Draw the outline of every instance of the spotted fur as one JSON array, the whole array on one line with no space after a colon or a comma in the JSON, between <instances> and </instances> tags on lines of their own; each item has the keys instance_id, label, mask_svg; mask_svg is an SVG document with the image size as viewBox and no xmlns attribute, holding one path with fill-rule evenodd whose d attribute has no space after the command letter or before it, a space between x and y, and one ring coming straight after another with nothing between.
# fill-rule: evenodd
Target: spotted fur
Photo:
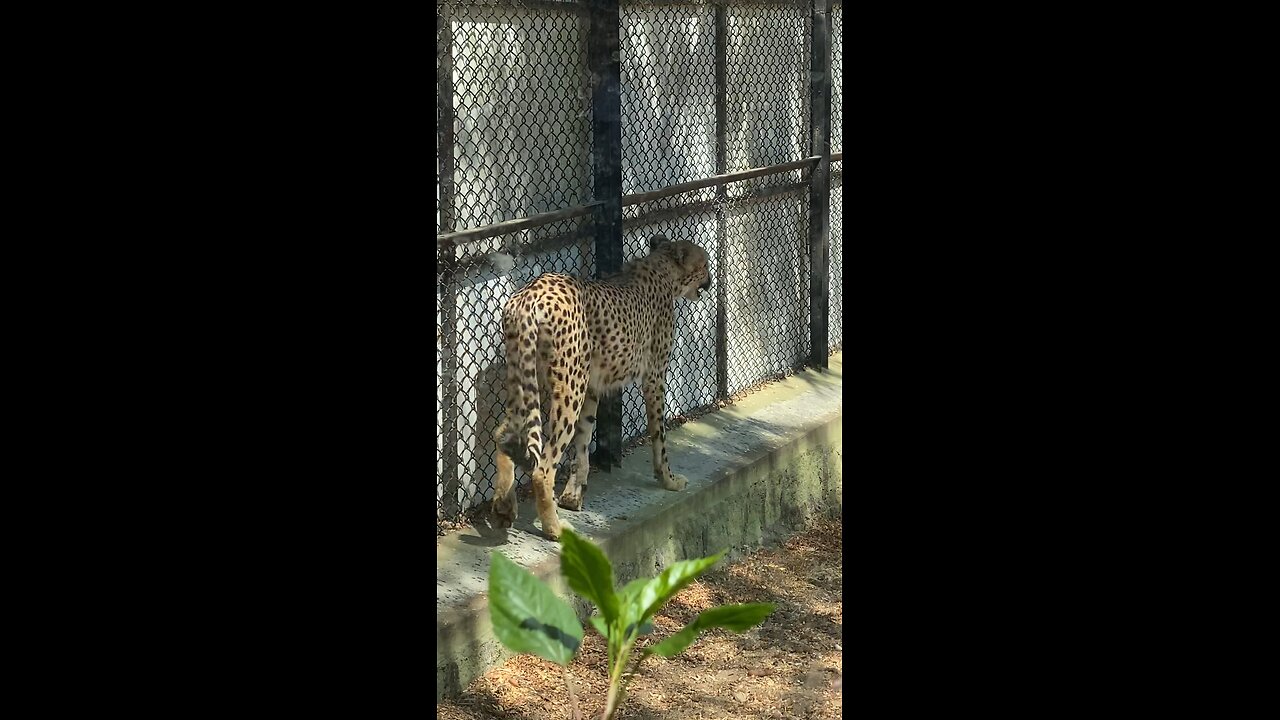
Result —
<instances>
[{"instance_id":1,"label":"spotted fur","mask_svg":"<svg viewBox=\"0 0 1280 720\"><path fill-rule=\"evenodd\" d=\"M578 465L558 500L559 507L580 511L587 484L588 464L587 447L592 436L600 396L620 391L629 381L639 380L645 401L649 434L652 441L654 476L662 487L676 492L686 486L685 478L670 471L664 442L663 417L666 373L674 328L674 300L680 297L695 300L710 286L706 251L688 241L669 241L661 235L651 238L649 255L626 264L619 274L596 282L561 274L543 274L512 296L501 312L506 354L508 400L506 421L496 431L498 477L491 509L498 526L510 527L517 514L514 490L514 470L517 465L532 473L537 511L545 534L554 540L560 536L560 524L552 498L556 466L572 441ZM547 422L542 422L540 404L544 395L550 401Z\"/></svg>"}]
</instances>

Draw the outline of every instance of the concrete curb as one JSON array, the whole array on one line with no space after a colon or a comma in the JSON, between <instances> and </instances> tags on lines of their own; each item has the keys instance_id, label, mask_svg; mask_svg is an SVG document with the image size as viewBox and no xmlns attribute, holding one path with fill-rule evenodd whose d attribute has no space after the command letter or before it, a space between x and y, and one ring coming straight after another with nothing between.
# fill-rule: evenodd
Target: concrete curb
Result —
<instances>
[{"instance_id":1,"label":"concrete curb","mask_svg":"<svg viewBox=\"0 0 1280 720\"><path fill-rule=\"evenodd\" d=\"M618 585L637 577L654 575L673 561L730 550L730 558L807 526L815 516L841 517L842 354L835 354L828 372L804 371L761 390L732 406L709 414L666 433L672 470L686 476L690 483L684 492L663 491L652 478L649 448L637 448L613 473L592 473L583 512L559 511L561 519L601 546L612 560ZM486 596L489 555L495 548L545 581L585 619L593 609L571 592L559 575L558 545L542 538L531 502L522 502L516 526L510 529L472 528L437 540L437 700L458 694L466 684L510 655L491 634Z\"/></svg>"}]
</instances>

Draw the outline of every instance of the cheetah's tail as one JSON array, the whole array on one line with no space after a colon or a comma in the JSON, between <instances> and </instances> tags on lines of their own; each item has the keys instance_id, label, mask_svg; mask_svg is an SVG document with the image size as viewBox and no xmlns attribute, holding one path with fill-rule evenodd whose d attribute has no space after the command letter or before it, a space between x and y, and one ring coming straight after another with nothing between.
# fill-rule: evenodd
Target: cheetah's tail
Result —
<instances>
[{"instance_id":1,"label":"cheetah's tail","mask_svg":"<svg viewBox=\"0 0 1280 720\"><path fill-rule=\"evenodd\" d=\"M526 321L519 312L508 309L502 317L506 356L508 401L507 418L499 427L495 435L498 446L519 467L531 474L542 454L540 397L538 387L535 349L537 344L537 329L535 323Z\"/></svg>"}]
</instances>

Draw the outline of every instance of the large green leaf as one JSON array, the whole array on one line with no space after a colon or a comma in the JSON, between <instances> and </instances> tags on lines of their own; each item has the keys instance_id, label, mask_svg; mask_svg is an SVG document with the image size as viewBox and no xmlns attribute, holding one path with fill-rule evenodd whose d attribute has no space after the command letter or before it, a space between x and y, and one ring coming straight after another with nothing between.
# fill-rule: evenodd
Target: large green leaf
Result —
<instances>
[{"instance_id":1,"label":"large green leaf","mask_svg":"<svg viewBox=\"0 0 1280 720\"><path fill-rule=\"evenodd\" d=\"M549 587L497 551L492 556L489 577L489 609L494 632L502 644L513 651L530 653L562 665L568 665L581 643L583 630L570 606L552 593Z\"/></svg>"},{"instance_id":2,"label":"large green leaf","mask_svg":"<svg viewBox=\"0 0 1280 720\"><path fill-rule=\"evenodd\" d=\"M710 628L721 627L737 632L742 632L760 623L776 608L773 603L752 603L747 604L722 606L710 609L699 614L693 622L674 635L646 649L647 652L666 657L671 657L681 652L694 641L699 633Z\"/></svg>"},{"instance_id":3,"label":"large green leaf","mask_svg":"<svg viewBox=\"0 0 1280 720\"><path fill-rule=\"evenodd\" d=\"M610 562L599 547L565 527L561 536L561 572L573 590L597 606L606 624L611 624L618 616L619 604L613 588L613 574Z\"/></svg>"},{"instance_id":4,"label":"large green leaf","mask_svg":"<svg viewBox=\"0 0 1280 720\"><path fill-rule=\"evenodd\" d=\"M626 624L641 623L650 618L668 601L681 590L722 558L724 552L705 558L675 562L656 577L648 581L634 593L628 596L629 606L625 612ZM624 588L624 592L631 588L633 583Z\"/></svg>"}]
</instances>

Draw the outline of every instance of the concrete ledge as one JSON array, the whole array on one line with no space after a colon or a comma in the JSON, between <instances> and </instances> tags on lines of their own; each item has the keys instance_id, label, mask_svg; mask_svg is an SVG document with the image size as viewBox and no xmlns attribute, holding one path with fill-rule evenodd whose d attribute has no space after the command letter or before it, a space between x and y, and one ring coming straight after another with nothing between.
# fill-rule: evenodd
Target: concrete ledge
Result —
<instances>
[{"instance_id":1,"label":"concrete ledge","mask_svg":"<svg viewBox=\"0 0 1280 720\"><path fill-rule=\"evenodd\" d=\"M637 577L653 575L672 562L730 549L730 558L803 527L815 516L841 517L842 397L842 354L835 354L826 373L807 370L765 388L733 406L709 414L666 433L672 471L685 475L689 482L684 492L665 491L653 480L650 448L637 448L611 474L592 471L582 512L559 510L561 520L601 545L612 561L619 586ZM458 694L465 685L510 655L492 635L487 606L488 556L495 548L545 581L586 619L593 608L570 591L559 575L558 546L542 537L531 500L519 504L519 517L512 529L472 528L437 540L437 699Z\"/></svg>"}]
</instances>

